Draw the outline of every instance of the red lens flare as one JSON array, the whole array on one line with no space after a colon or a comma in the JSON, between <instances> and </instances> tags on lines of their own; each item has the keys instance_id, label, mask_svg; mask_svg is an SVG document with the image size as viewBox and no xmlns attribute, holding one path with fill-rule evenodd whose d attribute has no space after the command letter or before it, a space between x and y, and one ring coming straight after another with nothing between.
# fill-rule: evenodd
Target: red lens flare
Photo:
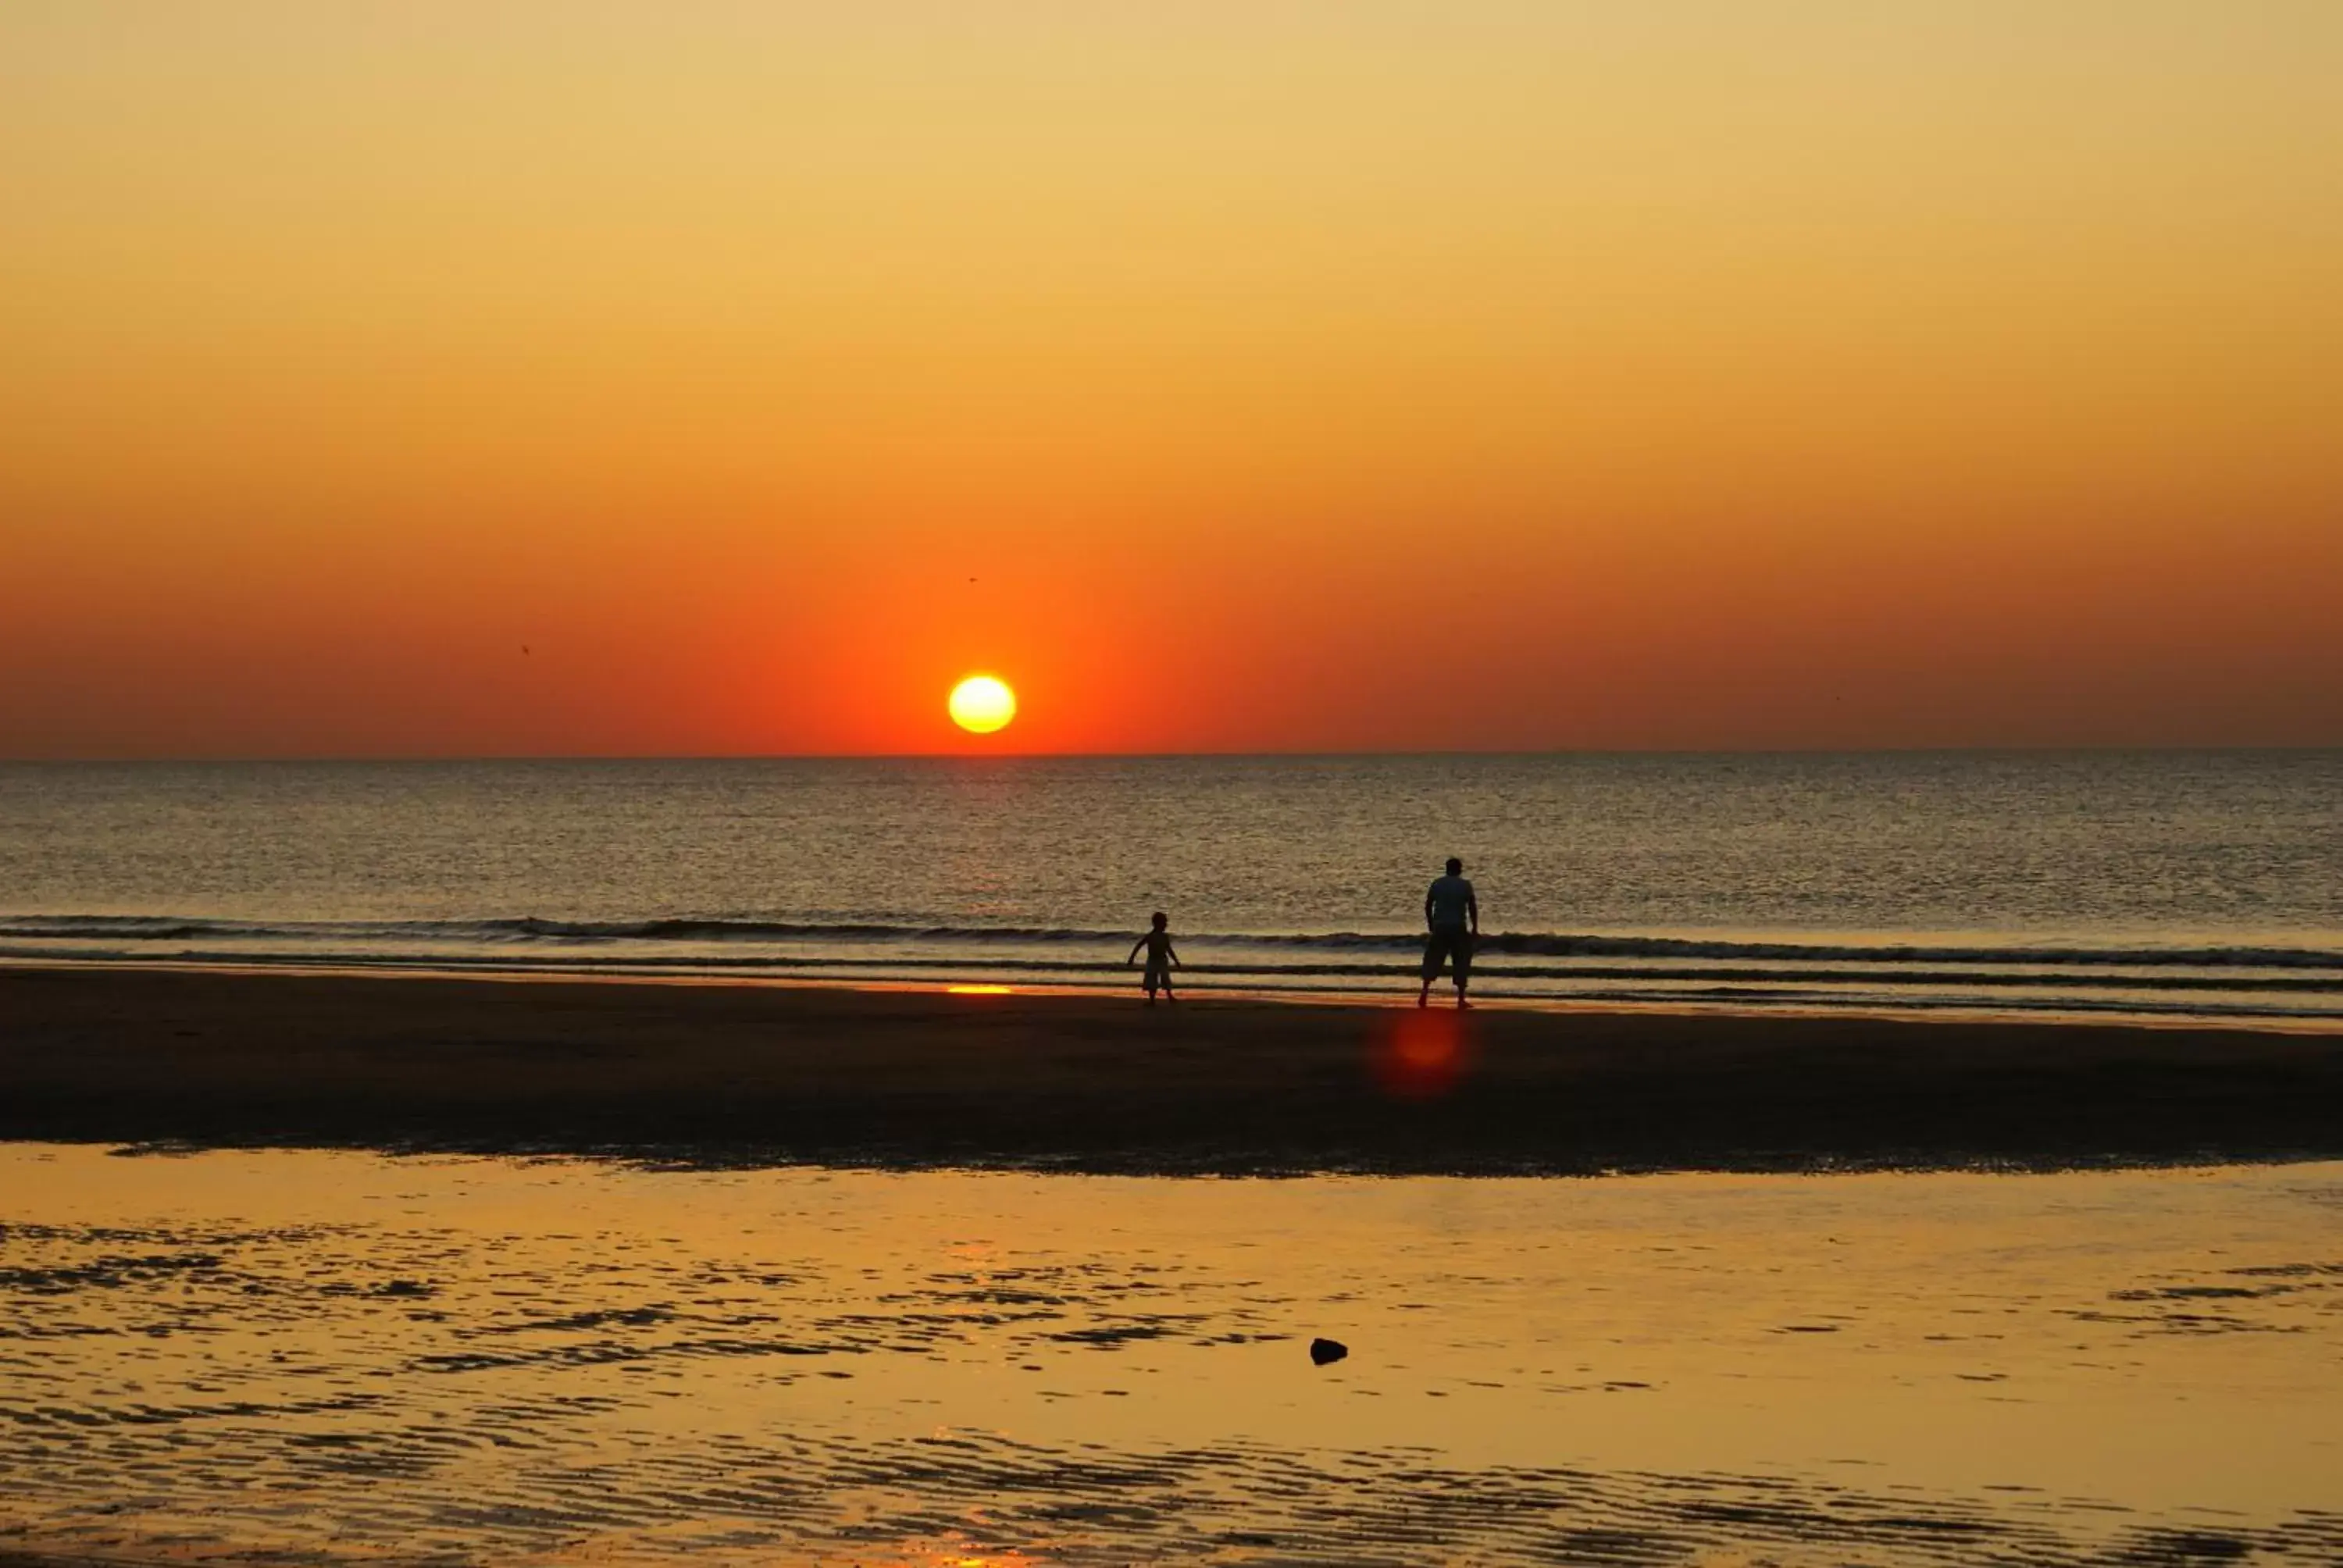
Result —
<instances>
[{"instance_id":1,"label":"red lens flare","mask_svg":"<svg viewBox=\"0 0 2343 1568\"><path fill-rule=\"evenodd\" d=\"M1383 1091L1396 1098L1413 1100L1439 1098L1453 1091L1469 1070L1473 1054L1468 1017L1452 1009L1399 1010L1393 1024L1381 1033L1373 1047L1373 1069Z\"/></svg>"}]
</instances>

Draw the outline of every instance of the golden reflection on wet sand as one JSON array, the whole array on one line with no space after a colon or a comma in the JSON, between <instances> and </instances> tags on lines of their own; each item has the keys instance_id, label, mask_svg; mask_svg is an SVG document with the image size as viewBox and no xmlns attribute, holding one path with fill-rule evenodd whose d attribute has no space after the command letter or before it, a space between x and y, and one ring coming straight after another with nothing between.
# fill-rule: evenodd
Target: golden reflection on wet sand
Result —
<instances>
[{"instance_id":1,"label":"golden reflection on wet sand","mask_svg":"<svg viewBox=\"0 0 2343 1568\"><path fill-rule=\"evenodd\" d=\"M1198 1181L860 1171L672 1172L591 1164L271 1152L120 1158L86 1147L0 1145L0 1548L328 1560L643 1561L680 1556L789 1563L1398 1562L1845 1563L2335 1561L2343 1549L2343 1166L2059 1175ZM1312 1334L1345 1341L1350 1359L1313 1368Z\"/></svg>"}]
</instances>

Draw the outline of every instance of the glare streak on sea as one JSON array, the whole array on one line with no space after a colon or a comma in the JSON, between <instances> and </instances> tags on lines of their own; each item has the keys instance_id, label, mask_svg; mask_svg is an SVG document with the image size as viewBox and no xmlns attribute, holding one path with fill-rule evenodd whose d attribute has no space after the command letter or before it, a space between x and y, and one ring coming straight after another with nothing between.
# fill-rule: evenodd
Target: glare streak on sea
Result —
<instances>
[{"instance_id":1,"label":"glare streak on sea","mask_svg":"<svg viewBox=\"0 0 2343 1568\"><path fill-rule=\"evenodd\" d=\"M2021 1013L2343 1026L2343 751L1690 756L1253 758L0 766L0 961L152 961L1074 986L1127 984L1121 960L1152 909L1168 911L1194 988L1325 995L1407 988L1424 882L1453 852L1479 883L1488 935L1478 961L1483 994L1593 1003Z\"/></svg>"}]
</instances>

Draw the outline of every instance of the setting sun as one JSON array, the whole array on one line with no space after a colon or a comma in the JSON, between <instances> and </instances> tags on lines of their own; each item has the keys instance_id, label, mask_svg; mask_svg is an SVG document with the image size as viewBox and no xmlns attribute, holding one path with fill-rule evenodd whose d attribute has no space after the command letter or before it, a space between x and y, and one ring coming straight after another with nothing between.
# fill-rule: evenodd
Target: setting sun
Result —
<instances>
[{"instance_id":1,"label":"setting sun","mask_svg":"<svg viewBox=\"0 0 2343 1568\"><path fill-rule=\"evenodd\" d=\"M1249 5L922 0L0 0L0 1335L41 1339L0 1381L0 1568L385 1568L419 1539L453 1561L689 1568L708 1552L872 1568L1031 1568L1208 1555L1418 1567L1592 1557L1890 1568L2343 1562L2343 0L1282 0Z\"/></svg>"},{"instance_id":2,"label":"setting sun","mask_svg":"<svg viewBox=\"0 0 2343 1568\"><path fill-rule=\"evenodd\" d=\"M985 735L1001 729L1012 721L1018 710L1014 692L1004 681L987 674L967 677L953 689L949 699L949 710L954 722L970 732Z\"/></svg>"}]
</instances>

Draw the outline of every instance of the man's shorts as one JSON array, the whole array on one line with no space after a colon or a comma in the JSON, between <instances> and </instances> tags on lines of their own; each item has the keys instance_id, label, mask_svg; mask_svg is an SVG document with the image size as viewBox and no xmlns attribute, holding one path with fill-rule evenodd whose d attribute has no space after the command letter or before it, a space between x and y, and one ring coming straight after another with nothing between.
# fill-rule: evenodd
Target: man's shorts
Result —
<instances>
[{"instance_id":1,"label":"man's shorts","mask_svg":"<svg viewBox=\"0 0 2343 1568\"><path fill-rule=\"evenodd\" d=\"M1462 930L1434 930L1429 935L1425 950L1423 973L1427 981L1438 978L1444 962L1453 961L1456 981L1461 987L1468 977L1472 959L1473 939L1469 932Z\"/></svg>"}]
</instances>

